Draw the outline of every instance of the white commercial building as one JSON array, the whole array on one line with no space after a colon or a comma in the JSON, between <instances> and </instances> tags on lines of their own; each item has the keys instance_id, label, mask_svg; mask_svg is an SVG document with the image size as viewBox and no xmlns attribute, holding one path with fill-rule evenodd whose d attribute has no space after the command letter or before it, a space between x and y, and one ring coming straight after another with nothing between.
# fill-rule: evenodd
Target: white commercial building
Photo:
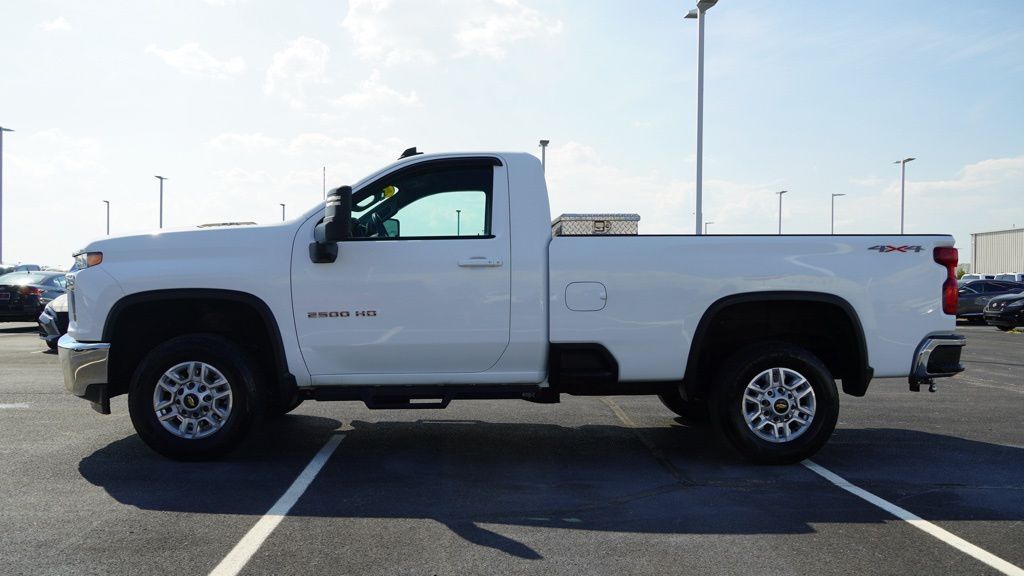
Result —
<instances>
[{"instance_id":1,"label":"white commercial building","mask_svg":"<svg viewBox=\"0 0 1024 576\"><path fill-rule=\"evenodd\" d=\"M972 270L976 273L1024 272L1024 228L971 234L971 258Z\"/></svg>"}]
</instances>

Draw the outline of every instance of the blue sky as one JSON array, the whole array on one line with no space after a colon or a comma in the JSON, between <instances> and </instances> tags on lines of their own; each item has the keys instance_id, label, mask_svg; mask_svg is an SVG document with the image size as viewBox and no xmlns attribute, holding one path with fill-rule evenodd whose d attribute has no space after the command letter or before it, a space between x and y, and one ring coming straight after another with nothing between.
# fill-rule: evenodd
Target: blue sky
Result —
<instances>
[{"instance_id":1,"label":"blue sky","mask_svg":"<svg viewBox=\"0 0 1024 576\"><path fill-rule=\"evenodd\" d=\"M71 251L104 232L104 198L112 202L112 233L149 232L157 225L157 174L167 176L164 225L174 227L229 220L279 220L282 201L292 216L321 200L321 167L326 165L329 185L353 182L415 144L422 150L536 150L537 139L550 138L548 178L553 212L618 211L641 213L641 232L693 232L696 22L682 19L691 3L527 0L379 0L285 3L254 0L143 2L55 1L19 2L4 9L5 34L0 38L0 125L16 129L4 139L4 260L68 264ZM908 166L906 231L954 233L961 248L969 248L969 233L1024 225L1024 5L1019 2L769 2L721 0L706 20L705 212L712 233L774 233L777 223L777 190L786 189L782 227L789 233L827 233L831 193L837 193L837 233L894 233L899 226L898 157L916 156Z\"/></svg>"}]
</instances>

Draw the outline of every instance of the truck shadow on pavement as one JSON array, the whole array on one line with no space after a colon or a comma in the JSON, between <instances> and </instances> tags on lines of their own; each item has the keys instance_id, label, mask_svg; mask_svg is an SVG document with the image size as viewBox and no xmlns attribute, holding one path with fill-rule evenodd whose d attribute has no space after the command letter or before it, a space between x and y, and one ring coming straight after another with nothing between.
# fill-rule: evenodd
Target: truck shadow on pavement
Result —
<instances>
[{"instance_id":1,"label":"truck shadow on pavement","mask_svg":"<svg viewBox=\"0 0 1024 576\"><path fill-rule=\"evenodd\" d=\"M557 425L423 419L418 421L353 422L344 442L288 516L294 517L429 519L443 524L464 540L524 559L543 558L529 543L540 537L531 527L634 533L707 534L812 533L819 523L883 523L893 518L830 484L802 466L757 466L742 461L704 429L679 426L634 429L605 425L561 426ZM81 460L79 470L84 478L124 504L148 510L199 513L264 515L339 424L331 419L291 414L266 426L230 457L218 462L180 463L157 457L134 435L112 443ZM1024 501L1005 494L1023 489L1024 449L916 431L889 429L842 429L816 460L848 479L931 520L1024 520Z\"/></svg>"}]
</instances>

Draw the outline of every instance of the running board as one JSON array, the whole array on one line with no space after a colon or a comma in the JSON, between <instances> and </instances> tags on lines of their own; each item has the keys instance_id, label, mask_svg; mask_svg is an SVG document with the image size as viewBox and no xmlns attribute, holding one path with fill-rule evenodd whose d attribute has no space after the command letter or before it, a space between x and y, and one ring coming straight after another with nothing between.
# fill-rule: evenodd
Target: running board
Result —
<instances>
[{"instance_id":1,"label":"running board","mask_svg":"<svg viewBox=\"0 0 1024 576\"><path fill-rule=\"evenodd\" d=\"M440 385L406 386L378 385L376 386L326 386L300 389L299 393L302 398L320 401L361 401L370 409L442 409L447 407L453 399L520 399L538 403L559 403L559 393L553 389L534 385Z\"/></svg>"}]
</instances>

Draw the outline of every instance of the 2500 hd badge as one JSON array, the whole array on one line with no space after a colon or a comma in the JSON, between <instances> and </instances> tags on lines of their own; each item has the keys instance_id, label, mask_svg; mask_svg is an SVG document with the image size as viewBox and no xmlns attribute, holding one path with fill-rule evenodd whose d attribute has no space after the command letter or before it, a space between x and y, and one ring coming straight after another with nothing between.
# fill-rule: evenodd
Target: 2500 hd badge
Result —
<instances>
[{"instance_id":1,"label":"2500 hd badge","mask_svg":"<svg viewBox=\"0 0 1024 576\"><path fill-rule=\"evenodd\" d=\"M360 317L373 317L377 316L377 311L373 310L360 310L356 311L340 311L318 312L307 312L307 319L332 318L347 318L351 316Z\"/></svg>"}]
</instances>

